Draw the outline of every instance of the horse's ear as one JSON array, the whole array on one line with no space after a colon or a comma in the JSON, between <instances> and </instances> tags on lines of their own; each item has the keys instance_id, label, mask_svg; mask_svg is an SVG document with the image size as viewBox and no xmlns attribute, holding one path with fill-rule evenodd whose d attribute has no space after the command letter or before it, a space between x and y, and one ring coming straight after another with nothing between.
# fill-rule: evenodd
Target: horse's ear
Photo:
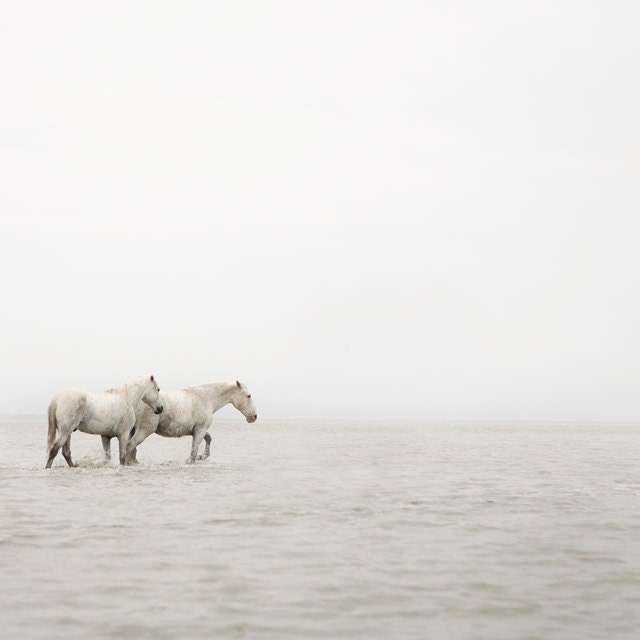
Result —
<instances>
[{"instance_id":1,"label":"horse's ear","mask_svg":"<svg viewBox=\"0 0 640 640\"><path fill-rule=\"evenodd\" d=\"M241 384L237 379L236 382L237 387L241 389Z\"/></svg>"},{"instance_id":2,"label":"horse's ear","mask_svg":"<svg viewBox=\"0 0 640 640\"><path fill-rule=\"evenodd\" d=\"M152 374L150 377L150 381L154 382L154 377Z\"/></svg>"}]
</instances>

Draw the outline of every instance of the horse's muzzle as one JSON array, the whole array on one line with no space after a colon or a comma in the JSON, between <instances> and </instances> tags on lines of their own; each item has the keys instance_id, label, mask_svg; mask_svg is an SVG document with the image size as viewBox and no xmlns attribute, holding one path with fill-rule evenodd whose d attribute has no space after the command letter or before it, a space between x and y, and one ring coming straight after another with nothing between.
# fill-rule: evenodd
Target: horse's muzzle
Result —
<instances>
[{"instance_id":1,"label":"horse's muzzle","mask_svg":"<svg viewBox=\"0 0 640 640\"><path fill-rule=\"evenodd\" d=\"M154 409L154 413L157 415L161 414L163 411L163 406L159 406Z\"/></svg>"},{"instance_id":2,"label":"horse's muzzle","mask_svg":"<svg viewBox=\"0 0 640 640\"><path fill-rule=\"evenodd\" d=\"M257 419L257 414L252 414L254 415L247 416L246 419L248 423L252 423L256 421Z\"/></svg>"}]
</instances>

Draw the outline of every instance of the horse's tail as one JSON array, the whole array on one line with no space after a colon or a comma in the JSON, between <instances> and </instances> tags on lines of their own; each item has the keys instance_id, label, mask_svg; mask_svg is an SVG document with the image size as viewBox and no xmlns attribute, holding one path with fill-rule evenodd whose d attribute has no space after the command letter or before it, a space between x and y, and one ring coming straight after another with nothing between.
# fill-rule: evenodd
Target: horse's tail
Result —
<instances>
[{"instance_id":1,"label":"horse's tail","mask_svg":"<svg viewBox=\"0 0 640 640\"><path fill-rule=\"evenodd\" d=\"M56 411L57 409L57 398L54 398L50 403L48 409L48 427L47 450L47 456L50 452L56 437L57 425Z\"/></svg>"}]
</instances>

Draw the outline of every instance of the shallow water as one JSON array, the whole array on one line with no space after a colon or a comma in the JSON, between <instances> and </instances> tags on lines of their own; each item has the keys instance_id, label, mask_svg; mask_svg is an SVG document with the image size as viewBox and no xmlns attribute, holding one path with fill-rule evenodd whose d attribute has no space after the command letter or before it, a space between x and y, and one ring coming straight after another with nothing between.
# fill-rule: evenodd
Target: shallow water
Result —
<instances>
[{"instance_id":1,"label":"shallow water","mask_svg":"<svg viewBox=\"0 0 640 640\"><path fill-rule=\"evenodd\" d=\"M68 469L60 455L51 471L44 471L45 420L0 420L0 636L4 638L412 638L472 639L640 638L640 429L638 425L552 424L373 424L216 421L211 460L187 466L190 439L169 440L153 436L140 446L138 467L118 468L116 440L113 463L103 463L99 437L75 433L71 447L79 468Z\"/></svg>"}]
</instances>

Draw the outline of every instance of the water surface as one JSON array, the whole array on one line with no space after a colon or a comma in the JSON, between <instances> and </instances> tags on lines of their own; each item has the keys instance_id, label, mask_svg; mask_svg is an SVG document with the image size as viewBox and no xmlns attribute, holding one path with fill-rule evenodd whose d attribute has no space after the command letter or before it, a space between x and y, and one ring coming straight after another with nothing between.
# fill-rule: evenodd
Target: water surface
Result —
<instances>
[{"instance_id":1,"label":"water surface","mask_svg":"<svg viewBox=\"0 0 640 640\"><path fill-rule=\"evenodd\" d=\"M71 448L79 468L68 469L60 455L51 471L44 471L46 420L0 420L0 636L4 638L235 638L282 639L306 638L581 639L640 638L640 429L633 424L375 424L218 421L213 428L212 459L187 466L191 439L169 440L152 435L140 448L137 468L118 468L116 440L113 462L104 464L99 437L74 433Z\"/></svg>"}]
</instances>

